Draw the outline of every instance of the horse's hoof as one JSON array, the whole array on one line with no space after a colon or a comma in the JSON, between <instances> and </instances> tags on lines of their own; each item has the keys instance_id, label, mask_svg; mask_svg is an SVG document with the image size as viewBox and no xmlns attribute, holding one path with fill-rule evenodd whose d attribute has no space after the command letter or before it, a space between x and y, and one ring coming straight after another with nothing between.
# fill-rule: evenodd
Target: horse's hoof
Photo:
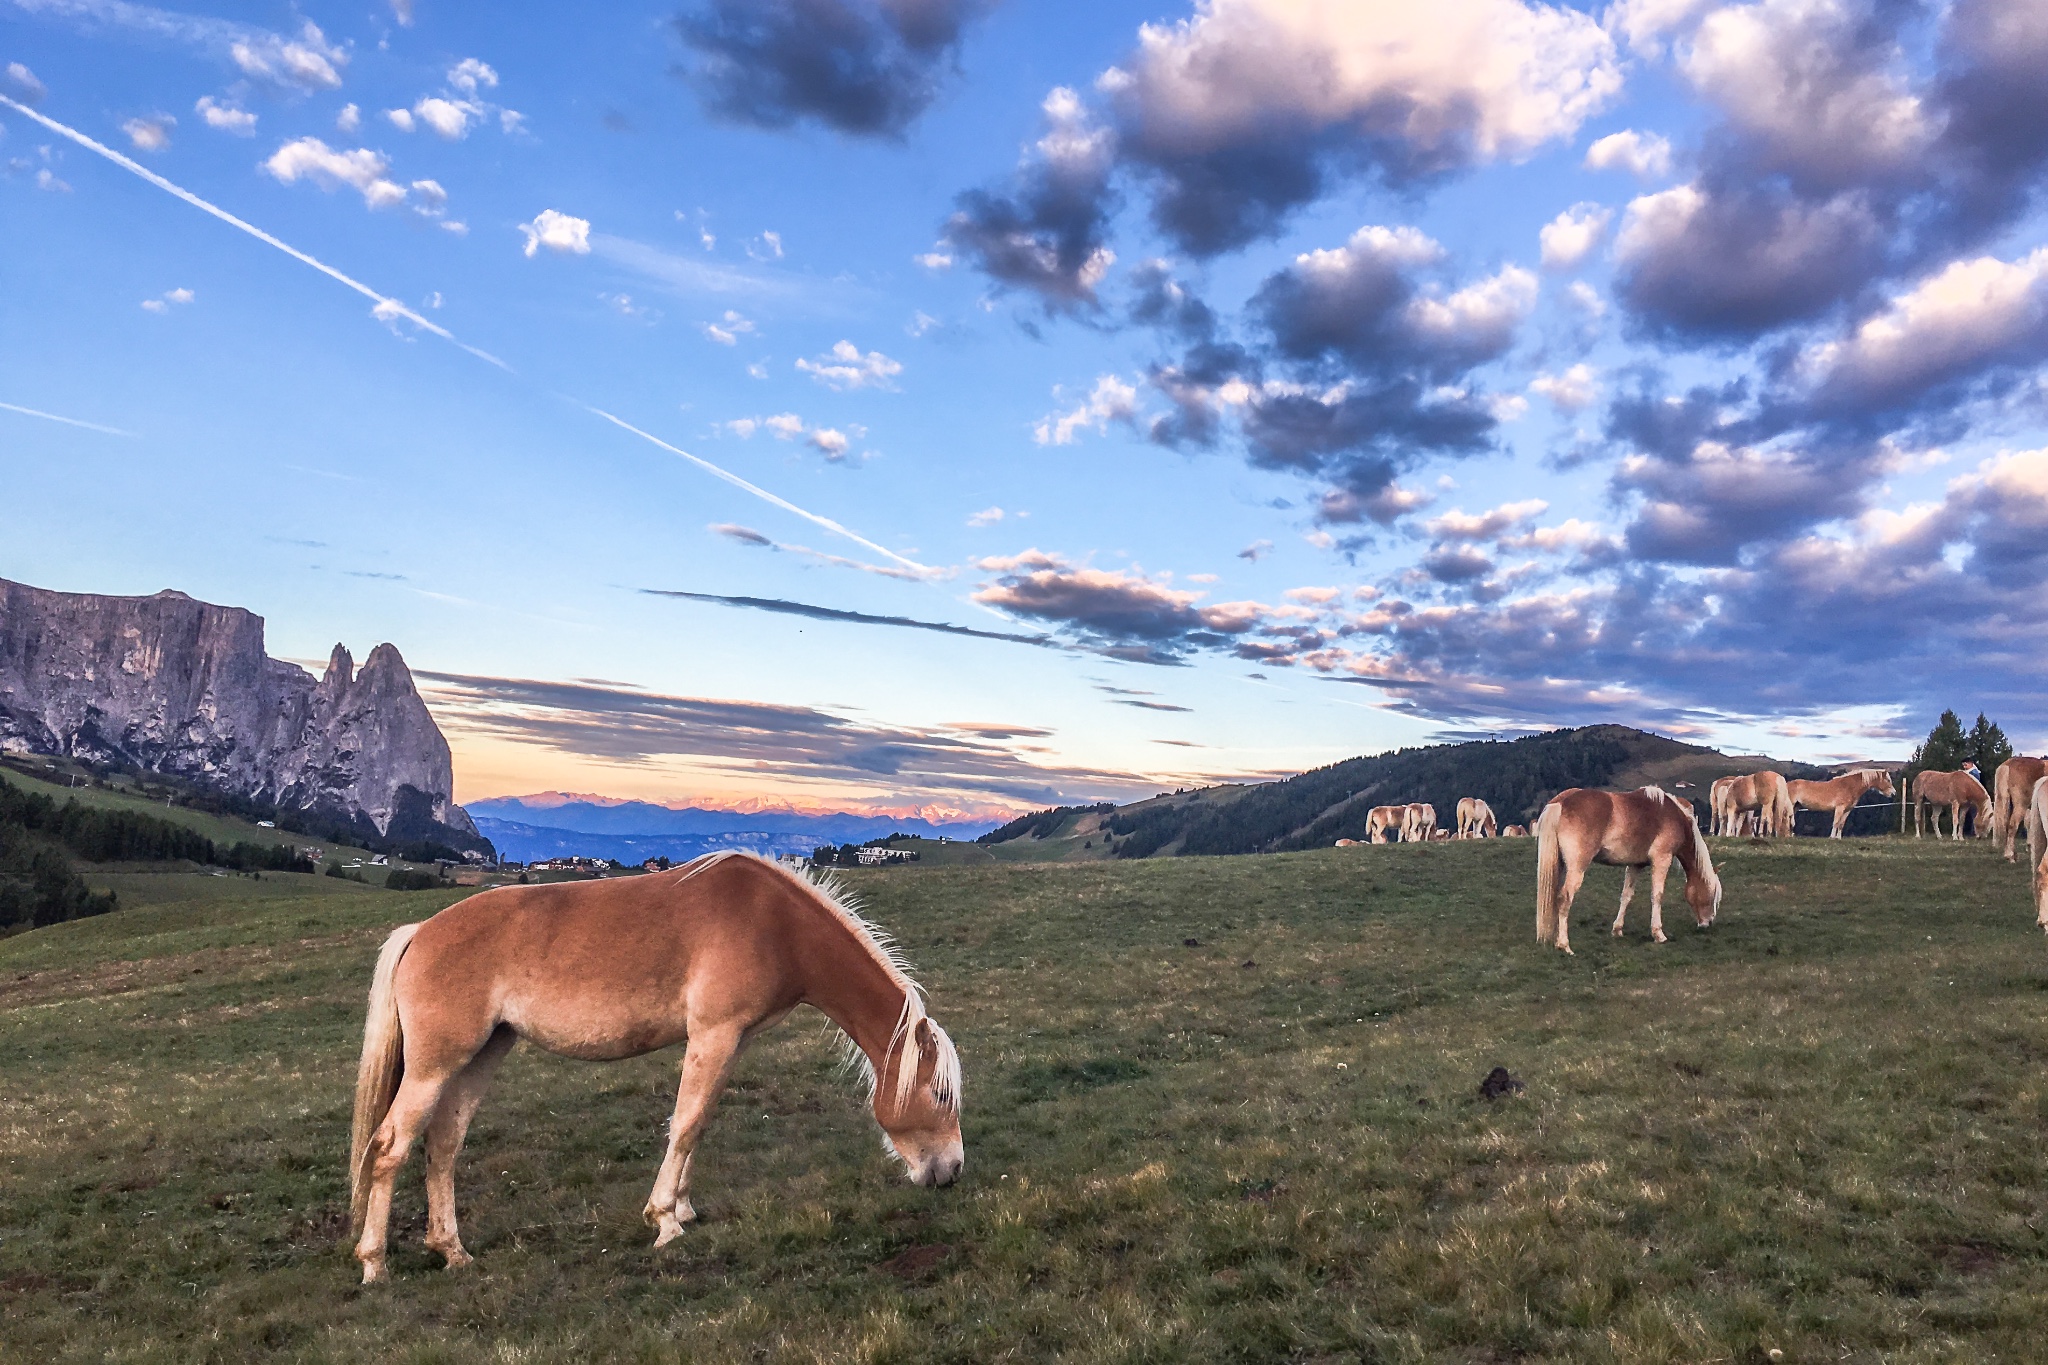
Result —
<instances>
[{"instance_id":1,"label":"horse's hoof","mask_svg":"<svg viewBox=\"0 0 2048 1365\"><path fill-rule=\"evenodd\" d=\"M680 1223L671 1220L663 1224L653 1244L656 1249L663 1247L680 1237L684 1230Z\"/></svg>"},{"instance_id":2,"label":"horse's hoof","mask_svg":"<svg viewBox=\"0 0 2048 1365\"><path fill-rule=\"evenodd\" d=\"M457 1270L472 1266L475 1258L459 1247L451 1251L443 1251L445 1264L444 1268L448 1270Z\"/></svg>"},{"instance_id":3,"label":"horse's hoof","mask_svg":"<svg viewBox=\"0 0 2048 1365\"><path fill-rule=\"evenodd\" d=\"M385 1262L381 1258L363 1262L363 1275L362 1282L365 1286L384 1282L389 1278Z\"/></svg>"},{"instance_id":4,"label":"horse's hoof","mask_svg":"<svg viewBox=\"0 0 2048 1365\"><path fill-rule=\"evenodd\" d=\"M1668 937L1660 932L1653 935L1654 943L1663 944L1668 942Z\"/></svg>"},{"instance_id":5,"label":"horse's hoof","mask_svg":"<svg viewBox=\"0 0 2048 1365\"><path fill-rule=\"evenodd\" d=\"M1621 938L1625 936L1625 931L1621 928L1613 928L1611 931L1612 937Z\"/></svg>"}]
</instances>

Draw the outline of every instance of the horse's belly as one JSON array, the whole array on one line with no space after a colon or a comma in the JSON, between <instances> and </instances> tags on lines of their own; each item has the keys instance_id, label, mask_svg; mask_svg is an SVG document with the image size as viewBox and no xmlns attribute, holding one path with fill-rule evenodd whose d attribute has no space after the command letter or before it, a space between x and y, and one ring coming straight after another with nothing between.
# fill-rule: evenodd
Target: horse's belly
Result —
<instances>
[{"instance_id":1,"label":"horse's belly","mask_svg":"<svg viewBox=\"0 0 2048 1365\"><path fill-rule=\"evenodd\" d=\"M547 1009L521 1008L516 1004L505 1010L505 1021L524 1038L553 1053L588 1060L616 1060L640 1055L685 1041L688 1029L680 1010L673 1018L601 1009Z\"/></svg>"}]
</instances>

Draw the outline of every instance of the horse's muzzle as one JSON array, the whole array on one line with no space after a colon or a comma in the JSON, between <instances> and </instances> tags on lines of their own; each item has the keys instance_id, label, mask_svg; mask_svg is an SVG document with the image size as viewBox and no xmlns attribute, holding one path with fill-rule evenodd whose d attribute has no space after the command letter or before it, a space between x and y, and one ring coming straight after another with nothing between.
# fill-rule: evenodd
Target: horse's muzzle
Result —
<instances>
[{"instance_id":1,"label":"horse's muzzle","mask_svg":"<svg viewBox=\"0 0 2048 1365\"><path fill-rule=\"evenodd\" d=\"M923 1188L932 1189L949 1186L955 1182L964 1166L964 1155L956 1151L935 1155L912 1174L912 1181Z\"/></svg>"}]
</instances>

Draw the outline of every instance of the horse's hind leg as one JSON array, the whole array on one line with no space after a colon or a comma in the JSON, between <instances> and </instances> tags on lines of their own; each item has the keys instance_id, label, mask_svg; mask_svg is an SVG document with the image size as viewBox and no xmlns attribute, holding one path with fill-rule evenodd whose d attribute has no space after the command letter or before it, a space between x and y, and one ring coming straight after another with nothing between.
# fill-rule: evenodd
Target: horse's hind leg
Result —
<instances>
[{"instance_id":1,"label":"horse's hind leg","mask_svg":"<svg viewBox=\"0 0 2048 1365\"><path fill-rule=\"evenodd\" d=\"M666 1154L643 1214L645 1221L658 1229L655 1245L660 1247L680 1236L685 1222L693 1221L696 1215L687 1195L688 1172L695 1145L707 1124L741 1048L744 1032L738 1025L716 1029L692 1029L681 1068L681 1078Z\"/></svg>"},{"instance_id":2,"label":"horse's hind leg","mask_svg":"<svg viewBox=\"0 0 2048 1365\"><path fill-rule=\"evenodd\" d=\"M365 1284L384 1280L389 1218L394 1185L414 1143L431 1119L451 1078L450 1074L421 1072L406 1073L386 1116L370 1140L364 1159L370 1187L362 1234L354 1253L363 1266Z\"/></svg>"},{"instance_id":3,"label":"horse's hind leg","mask_svg":"<svg viewBox=\"0 0 2048 1365\"><path fill-rule=\"evenodd\" d=\"M459 1268L473 1262L461 1243L457 1219L454 1186L454 1166L465 1139L467 1129L487 1089L495 1069L517 1039L511 1028L501 1026L478 1054L459 1072L446 1088L426 1132L426 1184L428 1204L428 1231L425 1244L442 1254L449 1268Z\"/></svg>"},{"instance_id":4,"label":"horse's hind leg","mask_svg":"<svg viewBox=\"0 0 2048 1365\"><path fill-rule=\"evenodd\" d=\"M1635 889L1636 871L1635 867L1626 867L1624 871L1624 878L1618 911L1612 926L1612 934L1616 937L1623 937L1625 917Z\"/></svg>"}]
</instances>

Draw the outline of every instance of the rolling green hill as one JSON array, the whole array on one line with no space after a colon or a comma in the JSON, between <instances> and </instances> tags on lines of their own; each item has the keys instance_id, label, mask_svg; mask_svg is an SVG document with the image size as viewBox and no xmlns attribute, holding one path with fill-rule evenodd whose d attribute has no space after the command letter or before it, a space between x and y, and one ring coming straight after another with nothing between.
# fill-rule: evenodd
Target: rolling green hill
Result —
<instances>
[{"instance_id":1,"label":"rolling green hill","mask_svg":"<svg viewBox=\"0 0 2048 1365\"><path fill-rule=\"evenodd\" d=\"M1062 808L1024 817L985 837L984 845L999 859L1063 861L1105 856L1136 857L1290 851L1325 846L1341 838L1364 839L1367 814L1374 805L1428 802L1436 807L1440 826L1454 826L1457 799L1474 795L1487 801L1503 824L1531 822L1548 798L1569 787L1629 788L1655 783L1704 804L1705 789L1719 776L1771 766L1789 777L1828 775L1822 769L1755 756L1733 756L1622 726L1598 726L1554 731L1521 739L1418 747L1344 761L1278 782L1171 793L1111 810L1095 807Z\"/></svg>"}]
</instances>

